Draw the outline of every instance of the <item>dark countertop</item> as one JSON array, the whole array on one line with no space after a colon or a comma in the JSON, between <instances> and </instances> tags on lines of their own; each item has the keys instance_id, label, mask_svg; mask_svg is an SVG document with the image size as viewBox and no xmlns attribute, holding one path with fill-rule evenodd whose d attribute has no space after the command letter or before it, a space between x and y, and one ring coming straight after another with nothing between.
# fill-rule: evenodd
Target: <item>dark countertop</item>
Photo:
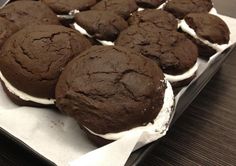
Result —
<instances>
[{"instance_id":1,"label":"dark countertop","mask_svg":"<svg viewBox=\"0 0 236 166\"><path fill-rule=\"evenodd\" d=\"M207 85L196 99L175 124L164 138L145 156L139 165L142 166L189 165L220 165L224 166L232 165L236 165L236 50L235 48L231 55L213 79ZM36 157L20 148L6 137L0 133L0 166L19 166L38 165L42 166L47 165ZM229 0L225 1L219 0L214 0L215 5L219 12L236 18L236 5L235 0Z\"/></svg>"}]
</instances>

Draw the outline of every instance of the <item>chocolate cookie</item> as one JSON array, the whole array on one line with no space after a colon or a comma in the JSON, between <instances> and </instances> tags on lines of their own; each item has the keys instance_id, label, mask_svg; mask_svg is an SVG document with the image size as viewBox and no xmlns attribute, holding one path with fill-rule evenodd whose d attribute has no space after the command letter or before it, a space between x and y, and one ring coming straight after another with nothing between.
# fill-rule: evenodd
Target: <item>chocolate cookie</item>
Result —
<instances>
[{"instance_id":1,"label":"chocolate cookie","mask_svg":"<svg viewBox=\"0 0 236 166\"><path fill-rule=\"evenodd\" d=\"M131 13L138 9L138 7L135 1L136 0L101 0L101 1L96 4L96 5L91 8L93 10L98 10L114 12L115 13L126 19L130 16Z\"/></svg>"},{"instance_id":2,"label":"chocolate cookie","mask_svg":"<svg viewBox=\"0 0 236 166\"><path fill-rule=\"evenodd\" d=\"M171 0L170 2L169 0L164 9L169 12L173 14L176 17L180 19L181 19L185 16L190 13L196 13L209 12L213 7L212 1L210 0Z\"/></svg>"},{"instance_id":3,"label":"chocolate cookie","mask_svg":"<svg viewBox=\"0 0 236 166\"><path fill-rule=\"evenodd\" d=\"M128 19L128 23L131 25L147 22L153 23L157 28L159 28L167 30L177 30L178 23L175 17L171 14L165 11L161 10L152 9L148 9L146 10L145 10L133 13L131 17Z\"/></svg>"},{"instance_id":4,"label":"chocolate cookie","mask_svg":"<svg viewBox=\"0 0 236 166\"><path fill-rule=\"evenodd\" d=\"M77 32L71 29L56 25L36 25L34 26L30 26L19 31L9 38L3 46L0 58L0 63L1 79L9 91L10 92L23 100L22 105L25 101L29 101L33 103L44 104L53 104L53 101L55 93L55 86L58 78L65 65L73 58L89 47L91 46L87 39Z\"/></svg>"},{"instance_id":5,"label":"chocolate cookie","mask_svg":"<svg viewBox=\"0 0 236 166\"><path fill-rule=\"evenodd\" d=\"M100 11L90 10L92 11L88 11L77 13L75 16L75 20L77 24L87 31L87 33L97 39L110 41L114 41L117 37L121 31L128 27L128 24L123 18L116 14L108 11Z\"/></svg>"},{"instance_id":6,"label":"chocolate cookie","mask_svg":"<svg viewBox=\"0 0 236 166\"><path fill-rule=\"evenodd\" d=\"M82 11L89 9L91 6L95 5L97 1L95 0L41 0L46 4L55 12L59 14L67 14L71 11L75 9Z\"/></svg>"},{"instance_id":7,"label":"chocolate cookie","mask_svg":"<svg viewBox=\"0 0 236 166\"><path fill-rule=\"evenodd\" d=\"M145 8L156 8L165 2L167 1L165 0L136 0L136 2L138 5L139 6Z\"/></svg>"},{"instance_id":8,"label":"chocolate cookie","mask_svg":"<svg viewBox=\"0 0 236 166\"><path fill-rule=\"evenodd\" d=\"M188 15L184 18L184 19L191 28L195 31L197 35L211 42L211 43L224 44L228 43L229 42L229 38L230 32L228 27L224 21L220 18L214 15L213 15L206 13L192 13Z\"/></svg>"},{"instance_id":9,"label":"chocolate cookie","mask_svg":"<svg viewBox=\"0 0 236 166\"><path fill-rule=\"evenodd\" d=\"M198 46L200 55L203 56L208 57L214 54L215 52L223 50L225 48L225 44L228 44L230 37L230 32L228 27L224 21L220 18L214 15L213 15L206 13L192 13L187 15L181 23L180 26L182 30L183 31L187 33L190 37Z\"/></svg>"},{"instance_id":10,"label":"chocolate cookie","mask_svg":"<svg viewBox=\"0 0 236 166\"><path fill-rule=\"evenodd\" d=\"M75 58L68 64L60 77L56 87L56 104L59 109L75 118L83 129L92 135L112 133L116 133L132 129L140 126L144 126L151 122L155 119L162 108L166 86L163 73L157 65L148 59L133 52L128 49L116 46L93 46ZM117 140L115 138L109 140Z\"/></svg>"},{"instance_id":11,"label":"chocolate cookie","mask_svg":"<svg viewBox=\"0 0 236 166\"><path fill-rule=\"evenodd\" d=\"M178 32L174 31L168 31L156 28L156 26L150 23L141 23L143 24L133 25L122 32L119 36L116 42L116 45L122 46L134 49L134 50L151 59L161 66L164 72L164 73L176 75L174 74L181 74L191 68L196 62L198 54L196 46L186 37L182 34Z\"/></svg>"},{"instance_id":12,"label":"chocolate cookie","mask_svg":"<svg viewBox=\"0 0 236 166\"><path fill-rule=\"evenodd\" d=\"M196 64L198 55L198 51L196 46L185 35L180 33L176 31L169 31L158 28L151 23L143 23L131 26L122 32L117 39L115 44L119 46L123 46L134 50L138 53L141 53L142 55L151 59L155 62L160 66L167 77L167 81L168 80L172 83L179 82L188 79L194 75L197 69ZM189 70L194 71L189 75L184 74L189 71ZM172 85L177 85L176 83ZM192 69L194 66L194 70Z\"/></svg>"},{"instance_id":13,"label":"chocolate cookie","mask_svg":"<svg viewBox=\"0 0 236 166\"><path fill-rule=\"evenodd\" d=\"M5 19L0 17L0 48L1 48L3 44L6 40L8 38L18 30L18 27L9 21Z\"/></svg>"},{"instance_id":14,"label":"chocolate cookie","mask_svg":"<svg viewBox=\"0 0 236 166\"><path fill-rule=\"evenodd\" d=\"M31 24L59 24L58 18L57 17L50 8L45 5L44 3L37 1L18 1L10 3L0 10L0 17L3 17L8 20L12 22L20 28L23 28Z\"/></svg>"}]
</instances>

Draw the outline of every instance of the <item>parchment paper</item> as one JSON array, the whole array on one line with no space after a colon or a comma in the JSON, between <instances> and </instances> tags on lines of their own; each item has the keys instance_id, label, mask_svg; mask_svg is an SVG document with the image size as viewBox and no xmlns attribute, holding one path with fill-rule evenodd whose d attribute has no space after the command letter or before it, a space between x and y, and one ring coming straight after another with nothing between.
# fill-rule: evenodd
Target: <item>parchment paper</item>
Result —
<instances>
[{"instance_id":1,"label":"parchment paper","mask_svg":"<svg viewBox=\"0 0 236 166\"><path fill-rule=\"evenodd\" d=\"M144 145L154 141L159 138L165 135L168 129L168 125L163 132L154 134L145 132L143 133L137 133L134 135L129 135L126 137L101 148L96 147L88 141L86 137L77 124L72 118L63 115L52 109L45 109L26 107L20 107L13 104L7 97L0 86L0 127L19 139L31 147L36 151L55 163L60 166L64 166L68 165L75 166L80 165L91 166L95 165L96 166L120 166L124 165L132 151L141 147ZM230 28L232 43L236 42L236 19L223 16L220 16L226 21ZM200 68L198 72L198 76L202 73L208 64L200 59ZM189 87L185 87L179 94L175 100L178 101L179 96L183 94ZM220 54L215 55L220 57Z\"/></svg>"}]
</instances>

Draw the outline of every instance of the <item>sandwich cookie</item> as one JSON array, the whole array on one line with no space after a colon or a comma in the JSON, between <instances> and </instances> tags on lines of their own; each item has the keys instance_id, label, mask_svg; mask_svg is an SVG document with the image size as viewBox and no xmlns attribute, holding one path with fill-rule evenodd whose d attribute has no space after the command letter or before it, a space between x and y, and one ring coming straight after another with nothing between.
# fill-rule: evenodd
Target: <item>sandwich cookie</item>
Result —
<instances>
[{"instance_id":1,"label":"sandwich cookie","mask_svg":"<svg viewBox=\"0 0 236 166\"><path fill-rule=\"evenodd\" d=\"M136 3L136 0L102 0L95 5L96 6L91 7L92 10L96 10L107 11L115 13L120 16L126 19L130 16L130 14L138 9L138 7Z\"/></svg>"},{"instance_id":2,"label":"sandwich cookie","mask_svg":"<svg viewBox=\"0 0 236 166\"><path fill-rule=\"evenodd\" d=\"M98 2L95 0L42 0L42 2L43 2L51 8L55 13L60 14L69 14L70 11L77 10L82 11L90 9L90 7L96 4Z\"/></svg>"},{"instance_id":3,"label":"sandwich cookie","mask_svg":"<svg viewBox=\"0 0 236 166\"><path fill-rule=\"evenodd\" d=\"M59 24L59 21L55 13L47 6L43 3L39 1L16 1L6 5L3 9L0 10L0 17L2 17L8 20L13 23L21 29L29 25L34 24L38 24L36 25L43 24Z\"/></svg>"},{"instance_id":4,"label":"sandwich cookie","mask_svg":"<svg viewBox=\"0 0 236 166\"><path fill-rule=\"evenodd\" d=\"M126 47L132 49L138 53L154 61L158 65L159 65L165 74L168 81L175 87L183 86L190 82L194 77L197 71L198 67L197 60L198 54L198 50L195 44L184 35L176 31L169 31L158 28L153 24L149 22L145 22L147 23L142 23L130 26L126 30L122 31L115 43L117 45Z\"/></svg>"},{"instance_id":5,"label":"sandwich cookie","mask_svg":"<svg viewBox=\"0 0 236 166\"><path fill-rule=\"evenodd\" d=\"M173 14L176 18L181 19L183 19L187 14L192 13L206 13L211 12L215 13L215 9L213 8L213 4L211 0L169 0L163 9Z\"/></svg>"},{"instance_id":6,"label":"sandwich cookie","mask_svg":"<svg viewBox=\"0 0 236 166\"><path fill-rule=\"evenodd\" d=\"M129 133L141 131L154 132L159 129L160 126L164 126L169 120L174 104L174 98L173 91L169 83L165 81L164 76L160 68L151 60L137 54L131 50L122 47L114 46L93 46L74 59L68 64L60 77L56 87L56 105L61 111L75 118L81 127L87 134L90 139L99 145L102 145L121 138L125 136ZM157 117L161 114L161 118Z\"/></svg>"},{"instance_id":7,"label":"sandwich cookie","mask_svg":"<svg viewBox=\"0 0 236 166\"><path fill-rule=\"evenodd\" d=\"M114 45L114 42L121 31L122 31L128 27L128 24L123 18L116 14L108 11L99 11L92 10L88 11L80 12L75 15L75 19L76 23L74 23L74 28L80 32L80 33L96 40L102 44L103 45Z\"/></svg>"},{"instance_id":8,"label":"sandwich cookie","mask_svg":"<svg viewBox=\"0 0 236 166\"><path fill-rule=\"evenodd\" d=\"M200 56L208 58L216 53L221 51L228 47L230 39L230 33L229 29L227 25L222 19L215 15L213 15L206 13L191 13L186 16L180 23L180 27L182 31L186 33L191 40L198 46L198 49Z\"/></svg>"},{"instance_id":9,"label":"sandwich cookie","mask_svg":"<svg viewBox=\"0 0 236 166\"><path fill-rule=\"evenodd\" d=\"M6 92L12 101L19 105L42 106L53 105L55 101L55 86L61 72L69 61L83 51L91 46L88 40L78 32L71 29L56 25L42 25L38 26L34 25L35 26L29 26L17 32L8 39L3 46L0 57L0 77Z\"/></svg>"},{"instance_id":10,"label":"sandwich cookie","mask_svg":"<svg viewBox=\"0 0 236 166\"><path fill-rule=\"evenodd\" d=\"M178 27L178 22L174 16L172 14L167 12L163 10L149 9L144 9L146 10L134 12L130 18L128 20L129 25L139 24L142 23L149 22L153 24L158 28L166 30L174 30L176 31Z\"/></svg>"}]
</instances>

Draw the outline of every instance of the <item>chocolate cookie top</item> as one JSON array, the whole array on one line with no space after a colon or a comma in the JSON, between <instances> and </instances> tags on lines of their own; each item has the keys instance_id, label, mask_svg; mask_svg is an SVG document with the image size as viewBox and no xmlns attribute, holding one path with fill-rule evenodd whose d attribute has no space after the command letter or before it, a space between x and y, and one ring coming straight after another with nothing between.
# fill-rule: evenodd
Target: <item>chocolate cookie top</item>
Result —
<instances>
[{"instance_id":1,"label":"chocolate cookie top","mask_svg":"<svg viewBox=\"0 0 236 166\"><path fill-rule=\"evenodd\" d=\"M108 11L100 11L90 10L92 11L87 11L78 13L75 15L75 19L76 23L86 30L90 35L98 39L103 40L114 41L117 37L121 31L128 27L128 24L123 18L116 14Z\"/></svg>"},{"instance_id":2,"label":"chocolate cookie top","mask_svg":"<svg viewBox=\"0 0 236 166\"><path fill-rule=\"evenodd\" d=\"M30 26L19 31L9 38L5 44L3 45L2 50L0 57L0 70L6 79L16 88L32 96L44 98L54 98L55 86L58 78L65 65L73 58L89 47L91 46L87 39L83 37L80 33L71 29L56 25L38 25L36 26Z\"/></svg>"},{"instance_id":3,"label":"chocolate cookie top","mask_svg":"<svg viewBox=\"0 0 236 166\"><path fill-rule=\"evenodd\" d=\"M138 7L135 1L136 0L101 0L101 1L96 4L96 5L91 8L93 10L98 10L114 12L115 13L126 19L130 16L131 13L138 9Z\"/></svg>"},{"instance_id":4,"label":"chocolate cookie top","mask_svg":"<svg viewBox=\"0 0 236 166\"><path fill-rule=\"evenodd\" d=\"M12 22L20 28L23 28L31 24L59 24L58 18L57 17L50 8L45 5L44 3L37 1L18 1L10 3L9 4L0 10L0 17L3 17L8 20Z\"/></svg>"},{"instance_id":5,"label":"chocolate cookie top","mask_svg":"<svg viewBox=\"0 0 236 166\"><path fill-rule=\"evenodd\" d=\"M139 25L133 25L121 32L115 44L121 46L127 47L132 49L141 54L151 59L161 66L164 72L165 73L174 75L183 73L190 69L196 63L198 55L197 47L183 34L176 31L169 31L163 30L157 27L151 23L147 22L148 23L137 24Z\"/></svg>"},{"instance_id":6,"label":"chocolate cookie top","mask_svg":"<svg viewBox=\"0 0 236 166\"><path fill-rule=\"evenodd\" d=\"M145 8L156 8L165 2L167 1L165 0L136 0L136 2L138 5L139 6Z\"/></svg>"},{"instance_id":7,"label":"chocolate cookie top","mask_svg":"<svg viewBox=\"0 0 236 166\"><path fill-rule=\"evenodd\" d=\"M167 30L177 30L177 27L178 23L175 17L171 14L165 11L161 10L152 9L148 9L146 10L145 10L133 13L133 15L128 19L128 23L131 25L147 22L153 23L156 27Z\"/></svg>"},{"instance_id":8,"label":"chocolate cookie top","mask_svg":"<svg viewBox=\"0 0 236 166\"><path fill-rule=\"evenodd\" d=\"M228 27L224 21L220 18L214 15L213 15L206 13L190 13L192 14L188 14L184 19L186 22L191 28L195 30L196 34L202 38L207 40L211 42L211 43L224 44L228 43L230 38L230 32Z\"/></svg>"},{"instance_id":9,"label":"chocolate cookie top","mask_svg":"<svg viewBox=\"0 0 236 166\"><path fill-rule=\"evenodd\" d=\"M181 19L185 16L190 13L196 13L209 12L213 7L212 1L210 0L170 0L172 1L168 1L168 2L164 9L167 11L168 11L174 15L176 17Z\"/></svg>"},{"instance_id":10,"label":"chocolate cookie top","mask_svg":"<svg viewBox=\"0 0 236 166\"><path fill-rule=\"evenodd\" d=\"M6 40L7 39L12 35L18 30L18 27L14 24L7 20L1 17L0 18L0 48L1 48L3 44Z\"/></svg>"},{"instance_id":11,"label":"chocolate cookie top","mask_svg":"<svg viewBox=\"0 0 236 166\"><path fill-rule=\"evenodd\" d=\"M91 6L95 5L97 1L95 0L41 0L46 4L55 12L59 14L67 14L72 10L76 9L81 11L89 9Z\"/></svg>"},{"instance_id":12,"label":"chocolate cookie top","mask_svg":"<svg viewBox=\"0 0 236 166\"><path fill-rule=\"evenodd\" d=\"M113 133L127 130L139 126L141 126L154 120L162 107L165 88L164 77L162 72L158 66L148 59L122 47L114 46L93 46L71 61L66 67L59 79L56 89L56 104L60 110L76 118L80 125L89 129L98 134Z\"/></svg>"}]
</instances>

